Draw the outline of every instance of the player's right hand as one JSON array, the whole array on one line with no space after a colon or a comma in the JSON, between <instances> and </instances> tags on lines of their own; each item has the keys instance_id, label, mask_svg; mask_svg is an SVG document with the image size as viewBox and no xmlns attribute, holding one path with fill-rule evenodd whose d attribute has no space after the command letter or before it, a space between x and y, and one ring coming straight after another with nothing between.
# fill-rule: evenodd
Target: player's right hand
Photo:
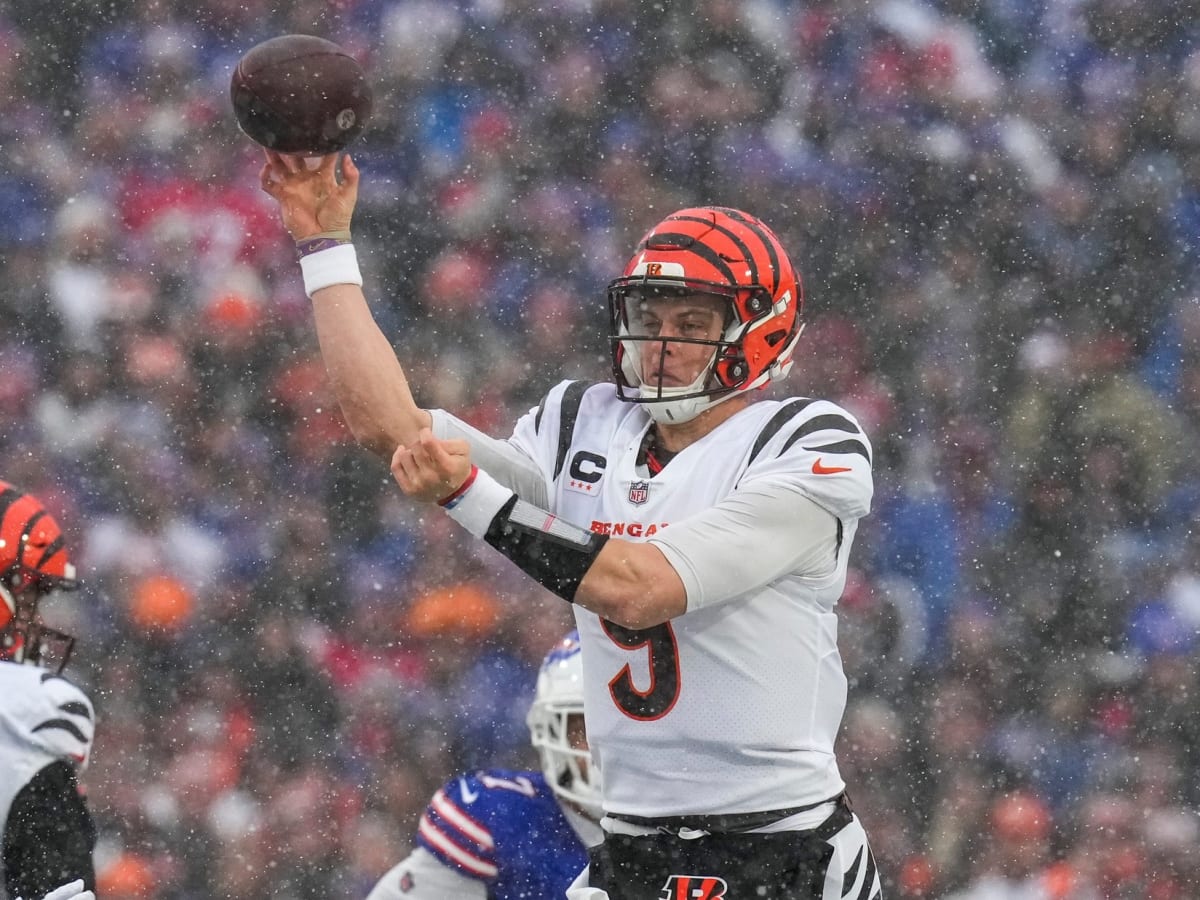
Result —
<instances>
[{"instance_id":1,"label":"player's right hand","mask_svg":"<svg viewBox=\"0 0 1200 900\"><path fill-rule=\"evenodd\" d=\"M418 441L406 446L400 445L392 456L391 469L394 477L405 494L419 501L435 503L452 494L464 483L471 471L470 447L464 439L438 440L428 427L420 430Z\"/></svg>"},{"instance_id":2,"label":"player's right hand","mask_svg":"<svg viewBox=\"0 0 1200 900\"><path fill-rule=\"evenodd\" d=\"M260 171L260 181L263 190L278 202L283 223L292 238L297 241L322 233L349 231L357 197L360 174L349 155L341 155L341 178L337 177L339 154L323 156L317 169L309 168L302 157L264 150L266 161Z\"/></svg>"},{"instance_id":3,"label":"player's right hand","mask_svg":"<svg viewBox=\"0 0 1200 900\"><path fill-rule=\"evenodd\" d=\"M84 890L84 882L81 878L54 889L45 895L41 900L95 900L94 891ZM21 900L20 896L14 900Z\"/></svg>"}]
</instances>

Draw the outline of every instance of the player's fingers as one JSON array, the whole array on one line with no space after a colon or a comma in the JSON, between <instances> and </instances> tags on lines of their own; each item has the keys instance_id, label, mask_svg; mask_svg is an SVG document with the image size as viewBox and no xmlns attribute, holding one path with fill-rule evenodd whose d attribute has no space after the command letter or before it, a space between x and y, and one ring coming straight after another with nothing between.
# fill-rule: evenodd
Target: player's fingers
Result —
<instances>
[{"instance_id":1,"label":"player's fingers","mask_svg":"<svg viewBox=\"0 0 1200 900\"><path fill-rule=\"evenodd\" d=\"M43 900L62 900L62 898L73 898L82 893L84 884L83 880L77 880L72 882L65 884L53 890L46 894Z\"/></svg>"},{"instance_id":2,"label":"player's fingers","mask_svg":"<svg viewBox=\"0 0 1200 900\"><path fill-rule=\"evenodd\" d=\"M445 480L427 460L423 459L424 455L417 447L410 452L399 457L393 472L398 484L406 495L420 499L436 499L446 493Z\"/></svg>"},{"instance_id":3,"label":"player's fingers","mask_svg":"<svg viewBox=\"0 0 1200 900\"><path fill-rule=\"evenodd\" d=\"M393 455L391 463L391 471L402 489L407 493L414 488L414 464L411 451L401 444Z\"/></svg>"},{"instance_id":4,"label":"player's fingers","mask_svg":"<svg viewBox=\"0 0 1200 900\"><path fill-rule=\"evenodd\" d=\"M448 439L441 442L441 445L450 456L464 456L469 455L470 450L468 442L462 439Z\"/></svg>"},{"instance_id":5,"label":"player's fingers","mask_svg":"<svg viewBox=\"0 0 1200 900\"><path fill-rule=\"evenodd\" d=\"M397 464L391 470L395 481L401 489L404 494L411 494L413 491L413 485L410 479L401 466Z\"/></svg>"},{"instance_id":6,"label":"player's fingers","mask_svg":"<svg viewBox=\"0 0 1200 900\"><path fill-rule=\"evenodd\" d=\"M446 442L435 441L427 446L431 463L440 477L452 476L457 468L455 464L456 459L466 454L453 452L446 446Z\"/></svg>"},{"instance_id":7,"label":"player's fingers","mask_svg":"<svg viewBox=\"0 0 1200 900\"><path fill-rule=\"evenodd\" d=\"M296 158L287 154L282 154L275 151L271 151L273 165L281 175L289 175L293 174L297 171Z\"/></svg>"},{"instance_id":8,"label":"player's fingers","mask_svg":"<svg viewBox=\"0 0 1200 900\"><path fill-rule=\"evenodd\" d=\"M449 476L454 473L454 458L440 442L431 447L431 453L432 461L439 475L443 477Z\"/></svg>"},{"instance_id":9,"label":"player's fingers","mask_svg":"<svg viewBox=\"0 0 1200 900\"><path fill-rule=\"evenodd\" d=\"M418 445L413 445L400 459L401 466L407 477L415 484L421 484L438 479L437 467L427 450Z\"/></svg>"},{"instance_id":10,"label":"player's fingers","mask_svg":"<svg viewBox=\"0 0 1200 900\"><path fill-rule=\"evenodd\" d=\"M426 470L436 470L438 467L436 454L435 456L436 445L425 441L423 437L410 447L412 460L420 468Z\"/></svg>"},{"instance_id":11,"label":"player's fingers","mask_svg":"<svg viewBox=\"0 0 1200 900\"><path fill-rule=\"evenodd\" d=\"M440 484L446 489L443 495L458 487L467 476L470 467L469 446L465 440L456 440L437 441L430 446L430 452L433 460L434 472Z\"/></svg>"},{"instance_id":12,"label":"player's fingers","mask_svg":"<svg viewBox=\"0 0 1200 900\"><path fill-rule=\"evenodd\" d=\"M411 471L414 463L412 449L403 445L399 445L392 456L391 466L393 470L400 469L404 471Z\"/></svg>"},{"instance_id":13,"label":"player's fingers","mask_svg":"<svg viewBox=\"0 0 1200 900\"><path fill-rule=\"evenodd\" d=\"M450 455L444 446L445 442L438 440L433 434L431 429L425 428L420 431L417 446L422 455L439 473L444 474L449 472L451 461Z\"/></svg>"},{"instance_id":14,"label":"player's fingers","mask_svg":"<svg viewBox=\"0 0 1200 900\"><path fill-rule=\"evenodd\" d=\"M355 164L348 153L342 155L342 162L343 184L352 189L357 189L360 173Z\"/></svg>"}]
</instances>

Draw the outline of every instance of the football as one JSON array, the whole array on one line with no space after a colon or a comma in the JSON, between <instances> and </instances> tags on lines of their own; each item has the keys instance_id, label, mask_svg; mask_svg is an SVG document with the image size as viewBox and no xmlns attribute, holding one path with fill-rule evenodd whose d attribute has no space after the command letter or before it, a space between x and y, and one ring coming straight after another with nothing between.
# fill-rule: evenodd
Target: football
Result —
<instances>
[{"instance_id":1,"label":"football","mask_svg":"<svg viewBox=\"0 0 1200 900\"><path fill-rule=\"evenodd\" d=\"M371 112L371 90L361 65L337 44L315 36L291 34L266 40L245 52L232 73L230 91L233 108L240 129L256 143L280 153L310 156L324 155L342 150L361 133Z\"/></svg>"}]
</instances>

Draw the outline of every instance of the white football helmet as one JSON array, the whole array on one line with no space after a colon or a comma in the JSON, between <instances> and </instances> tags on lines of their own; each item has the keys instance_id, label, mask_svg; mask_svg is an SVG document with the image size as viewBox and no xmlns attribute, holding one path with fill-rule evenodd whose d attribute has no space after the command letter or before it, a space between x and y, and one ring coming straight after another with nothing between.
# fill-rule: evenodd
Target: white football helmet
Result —
<instances>
[{"instance_id":1,"label":"white football helmet","mask_svg":"<svg viewBox=\"0 0 1200 900\"><path fill-rule=\"evenodd\" d=\"M559 799L567 801L596 822L602 817L601 774L587 748L583 730L583 676L578 631L572 631L559 642L545 658L539 672L535 697L527 716L532 745L538 751L544 776Z\"/></svg>"}]
</instances>

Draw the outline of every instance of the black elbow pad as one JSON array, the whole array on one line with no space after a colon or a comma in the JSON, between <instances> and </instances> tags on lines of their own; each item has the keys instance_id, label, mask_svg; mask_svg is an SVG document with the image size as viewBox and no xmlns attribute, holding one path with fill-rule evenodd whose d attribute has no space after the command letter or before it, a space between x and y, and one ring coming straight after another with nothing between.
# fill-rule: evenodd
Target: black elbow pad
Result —
<instances>
[{"instance_id":1,"label":"black elbow pad","mask_svg":"<svg viewBox=\"0 0 1200 900\"><path fill-rule=\"evenodd\" d=\"M485 536L485 541L510 559L523 571L551 591L569 602L573 602L580 582L609 538L568 523L514 496L500 510L493 519Z\"/></svg>"}]
</instances>

